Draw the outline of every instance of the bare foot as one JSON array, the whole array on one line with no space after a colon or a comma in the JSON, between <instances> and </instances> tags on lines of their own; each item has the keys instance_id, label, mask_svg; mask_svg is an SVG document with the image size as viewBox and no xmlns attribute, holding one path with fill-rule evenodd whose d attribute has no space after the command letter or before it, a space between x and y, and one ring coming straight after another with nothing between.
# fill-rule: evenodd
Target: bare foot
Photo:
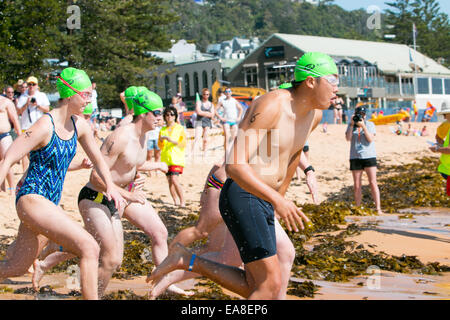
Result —
<instances>
[{"instance_id":1,"label":"bare foot","mask_svg":"<svg viewBox=\"0 0 450 320\"><path fill-rule=\"evenodd\" d=\"M39 284L45 272L41 267L38 259L36 259L33 264L34 271L32 277L32 285L33 287L36 291L39 290Z\"/></svg>"},{"instance_id":2,"label":"bare foot","mask_svg":"<svg viewBox=\"0 0 450 320\"><path fill-rule=\"evenodd\" d=\"M165 259L160 265L155 268L151 274L147 277L146 282L152 282L156 285L160 280L163 276L174 270L181 269L187 269L189 261L192 255L185 247L178 243L173 246L173 252L168 256Z\"/></svg>"},{"instance_id":3,"label":"bare foot","mask_svg":"<svg viewBox=\"0 0 450 320\"><path fill-rule=\"evenodd\" d=\"M167 289L168 292L182 295L187 296L191 296L195 294L195 292L191 291L186 291L180 288L175 285L170 285Z\"/></svg>"}]
</instances>

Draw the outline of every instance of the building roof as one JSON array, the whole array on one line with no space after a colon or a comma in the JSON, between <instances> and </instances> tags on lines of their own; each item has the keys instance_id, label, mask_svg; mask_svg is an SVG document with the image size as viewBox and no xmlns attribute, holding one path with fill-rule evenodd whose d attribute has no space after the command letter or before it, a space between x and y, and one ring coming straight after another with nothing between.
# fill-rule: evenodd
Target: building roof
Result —
<instances>
[{"instance_id":1,"label":"building roof","mask_svg":"<svg viewBox=\"0 0 450 320\"><path fill-rule=\"evenodd\" d=\"M401 73L414 73L410 65L411 64L410 57L415 58L415 51L406 45L381 42L355 40L335 38L312 36L275 33L264 42L269 41L272 37L276 37L286 42L304 52L319 51L334 57L358 57L375 65L382 71L386 73L396 74ZM422 74L437 74L450 75L450 70L432 59L418 52L417 53L416 63L422 70Z\"/></svg>"},{"instance_id":2,"label":"building roof","mask_svg":"<svg viewBox=\"0 0 450 320\"><path fill-rule=\"evenodd\" d=\"M202 62L213 60L218 60L219 58L207 54L203 54L198 51L193 54L181 55L175 55L170 52L149 51L148 53L163 60L167 64L173 63L175 66L193 63Z\"/></svg>"}]
</instances>

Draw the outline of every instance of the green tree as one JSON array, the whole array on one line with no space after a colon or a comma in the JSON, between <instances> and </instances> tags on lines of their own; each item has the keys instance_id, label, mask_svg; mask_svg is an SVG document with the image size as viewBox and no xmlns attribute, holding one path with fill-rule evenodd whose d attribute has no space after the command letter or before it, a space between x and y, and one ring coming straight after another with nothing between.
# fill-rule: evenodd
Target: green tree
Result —
<instances>
[{"instance_id":1,"label":"green tree","mask_svg":"<svg viewBox=\"0 0 450 320\"><path fill-rule=\"evenodd\" d=\"M439 3L435 0L396 0L398 1L386 3L391 8L386 11L387 17L385 21L393 26L392 32L396 35L396 42L406 44L411 46L413 43L413 24L415 24L417 29L417 38L416 40L419 51L434 59L444 58L448 67L450 64L450 28L448 15L440 11Z\"/></svg>"}]
</instances>

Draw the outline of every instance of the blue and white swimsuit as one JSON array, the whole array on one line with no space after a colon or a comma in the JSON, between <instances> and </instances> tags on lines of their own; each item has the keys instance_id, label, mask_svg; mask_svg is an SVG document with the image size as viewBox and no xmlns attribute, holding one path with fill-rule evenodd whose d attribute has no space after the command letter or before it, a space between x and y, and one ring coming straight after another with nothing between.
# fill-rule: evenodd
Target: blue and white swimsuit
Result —
<instances>
[{"instance_id":1,"label":"blue and white swimsuit","mask_svg":"<svg viewBox=\"0 0 450 320\"><path fill-rule=\"evenodd\" d=\"M74 126L74 133L72 138L68 140L61 139L56 132L52 116L48 113L46 113L51 119L53 126L53 133L50 142L43 148L30 152L30 163L26 177L22 185L19 189L16 196L16 204L21 196L29 194L38 194L53 202L56 206L60 203L64 181L69 165L76 154L77 144L77 131L73 117L71 118Z\"/></svg>"}]
</instances>

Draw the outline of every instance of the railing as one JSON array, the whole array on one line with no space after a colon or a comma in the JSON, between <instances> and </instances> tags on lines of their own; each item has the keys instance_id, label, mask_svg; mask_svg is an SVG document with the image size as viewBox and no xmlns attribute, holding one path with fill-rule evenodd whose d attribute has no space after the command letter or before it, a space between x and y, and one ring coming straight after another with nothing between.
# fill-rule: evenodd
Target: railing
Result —
<instances>
[{"instance_id":1,"label":"railing","mask_svg":"<svg viewBox=\"0 0 450 320\"><path fill-rule=\"evenodd\" d=\"M373 88L385 88L388 95L393 95L400 96L400 83L392 83L386 82L384 78L377 77L373 78L369 77L365 78L359 77L340 76L340 87L362 88L366 87ZM402 95L407 96L414 95L414 85L410 83L402 83Z\"/></svg>"}]
</instances>

